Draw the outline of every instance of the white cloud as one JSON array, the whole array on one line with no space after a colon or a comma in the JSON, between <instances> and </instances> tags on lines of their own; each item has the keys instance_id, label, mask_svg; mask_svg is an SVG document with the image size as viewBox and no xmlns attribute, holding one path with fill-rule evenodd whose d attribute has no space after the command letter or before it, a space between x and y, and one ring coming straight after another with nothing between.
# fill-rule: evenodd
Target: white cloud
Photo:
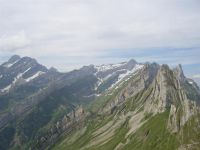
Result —
<instances>
[{"instance_id":1,"label":"white cloud","mask_svg":"<svg viewBox=\"0 0 200 150\"><path fill-rule=\"evenodd\" d=\"M148 0L88 0L83 2L82 0L66 0L68 1L60 0L44 0L38 1L32 0L28 1L20 0L12 3L8 1L4 1L4 5L0 5L0 9L4 15L0 16L2 27L0 33L13 32L23 30L33 38L34 42L37 46L39 52L44 46L49 46L47 50L51 51L50 47L57 47L57 51L60 49L65 49L65 52L79 51L100 51L103 49L120 48L124 49L129 48L170 47L187 47L199 45L200 31L200 16L199 1L193 0L189 2L186 0L163 0L161 1L155 0L150 1Z\"/></svg>"},{"instance_id":2,"label":"white cloud","mask_svg":"<svg viewBox=\"0 0 200 150\"><path fill-rule=\"evenodd\" d=\"M22 49L26 47L30 44L30 40L27 37L24 32L20 32L20 33L13 35L6 36L6 35L0 37L0 51L7 51L7 52L9 51L14 52L18 50L18 49Z\"/></svg>"}]
</instances>

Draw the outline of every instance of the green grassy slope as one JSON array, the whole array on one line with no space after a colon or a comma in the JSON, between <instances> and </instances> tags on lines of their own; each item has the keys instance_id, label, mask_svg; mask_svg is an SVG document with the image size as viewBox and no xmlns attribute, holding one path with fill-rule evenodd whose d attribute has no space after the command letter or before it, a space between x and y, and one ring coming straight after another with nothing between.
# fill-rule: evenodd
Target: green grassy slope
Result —
<instances>
[{"instance_id":1,"label":"green grassy slope","mask_svg":"<svg viewBox=\"0 0 200 150\"><path fill-rule=\"evenodd\" d=\"M95 137L92 136L94 132L107 123L113 118L107 116L107 117L95 119L89 122L87 126L87 130L80 136L76 136L76 137L73 143L69 143L70 138L74 137L74 133L66 137L68 138L62 137L64 138L51 149L56 150L81 150L79 149L88 150L114 150L120 142L123 146L119 149L126 150L173 150L178 149L181 145L185 147L189 145L194 149L198 149L200 142L200 130L198 122L195 119L196 117L190 119L185 125L178 133L174 134L170 133L167 128L167 124L169 113L169 111L165 111L164 113L158 114L152 117L151 116L147 117L148 121L139 128L135 133L130 135L126 137L129 127L127 125L129 118L117 129L114 135L108 140L106 142L88 147L87 146ZM193 145L189 144L193 142ZM101 135L96 135L99 136Z\"/></svg>"}]
</instances>

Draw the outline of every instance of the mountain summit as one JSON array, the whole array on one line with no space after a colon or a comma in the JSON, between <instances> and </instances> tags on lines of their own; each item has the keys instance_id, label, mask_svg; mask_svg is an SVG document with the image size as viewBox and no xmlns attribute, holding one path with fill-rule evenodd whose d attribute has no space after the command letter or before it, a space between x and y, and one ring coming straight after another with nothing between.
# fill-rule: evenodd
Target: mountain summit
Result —
<instances>
[{"instance_id":1,"label":"mountain summit","mask_svg":"<svg viewBox=\"0 0 200 150\"><path fill-rule=\"evenodd\" d=\"M4 63L0 66L0 74L1 78L0 83L0 92L3 93L7 92L12 89L19 85L32 81L32 80L41 75L46 73L48 70L47 68L39 64L35 59L29 57L25 57L19 58L21 57L17 55L13 55L8 61Z\"/></svg>"}]
</instances>

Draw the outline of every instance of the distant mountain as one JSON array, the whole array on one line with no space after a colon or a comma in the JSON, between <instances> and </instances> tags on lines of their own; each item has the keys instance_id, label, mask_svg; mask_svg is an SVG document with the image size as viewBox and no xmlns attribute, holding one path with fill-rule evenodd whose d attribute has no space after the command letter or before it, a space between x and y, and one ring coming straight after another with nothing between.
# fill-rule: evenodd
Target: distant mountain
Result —
<instances>
[{"instance_id":1,"label":"distant mountain","mask_svg":"<svg viewBox=\"0 0 200 150\"><path fill-rule=\"evenodd\" d=\"M27 57L20 58L19 56L15 55L14 56L10 58L7 62L3 63L0 67L0 78L1 76L0 85L0 92L5 93L3 92L7 92L16 86L22 84L26 82L29 82L34 79L41 75L46 73L48 71L47 68L37 63L38 62L34 59Z\"/></svg>"}]
</instances>

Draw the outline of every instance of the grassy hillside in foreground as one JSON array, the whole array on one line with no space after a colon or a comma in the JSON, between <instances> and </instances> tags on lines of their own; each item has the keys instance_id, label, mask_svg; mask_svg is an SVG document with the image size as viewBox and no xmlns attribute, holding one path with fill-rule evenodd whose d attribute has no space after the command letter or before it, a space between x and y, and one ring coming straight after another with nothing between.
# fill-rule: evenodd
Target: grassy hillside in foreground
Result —
<instances>
[{"instance_id":1,"label":"grassy hillside in foreground","mask_svg":"<svg viewBox=\"0 0 200 150\"><path fill-rule=\"evenodd\" d=\"M133 134L126 137L128 130L129 129L127 125L128 119L119 127L111 138L104 143L99 144L87 147L93 140L93 133L110 121L112 116L94 120L89 122L87 126L87 129L83 129L77 132L73 133L65 138L63 137L57 145L56 145L51 149L56 150L81 150L79 149L88 150L113 150L120 145L123 146L118 149L127 150L173 150L177 149L182 146L183 147L188 148L189 145L193 150L198 150L200 145L198 144L200 137L200 130L198 126L199 125L194 118L191 118L180 131L179 133L174 134L170 133L167 129L167 124L169 113L168 111L163 112L165 113L158 114L152 117L144 124ZM192 140L194 145L189 144ZM102 133L96 136L101 136Z\"/></svg>"}]
</instances>

